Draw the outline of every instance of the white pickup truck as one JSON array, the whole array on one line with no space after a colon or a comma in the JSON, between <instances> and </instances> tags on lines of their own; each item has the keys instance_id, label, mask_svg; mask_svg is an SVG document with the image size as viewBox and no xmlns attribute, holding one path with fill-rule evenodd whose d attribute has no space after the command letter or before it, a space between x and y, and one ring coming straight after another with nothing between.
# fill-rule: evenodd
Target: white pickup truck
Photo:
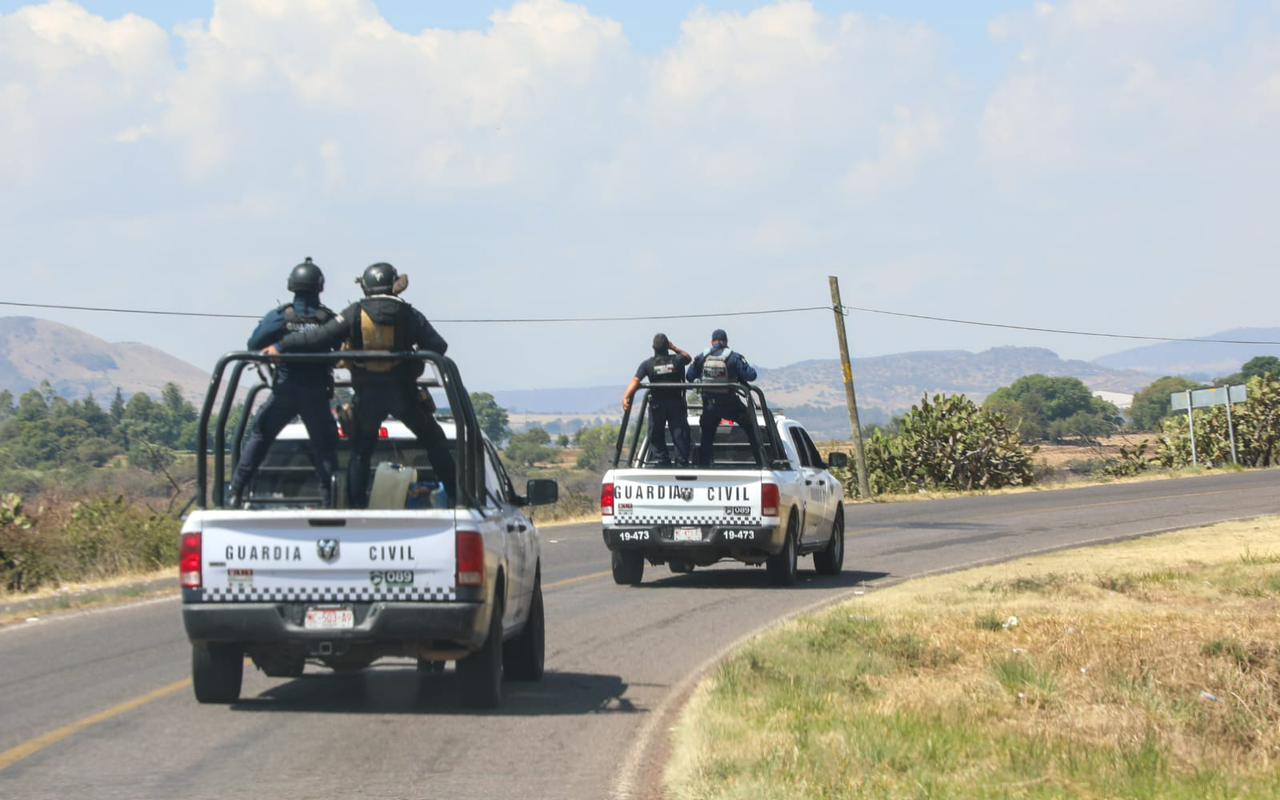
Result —
<instances>
[{"instance_id":1,"label":"white pickup truck","mask_svg":"<svg viewBox=\"0 0 1280 800\"><path fill-rule=\"evenodd\" d=\"M425 453L404 425L389 419L381 428L369 509L325 508L301 424L288 425L274 444L239 508L226 507L225 456L226 424L217 422L212 448L208 447L213 407L227 364L234 365L217 419L226 421L244 365L260 358L255 353L228 354L219 362L202 412L198 467L201 507L186 518L181 537L180 571L183 621L192 644L194 693L199 702L228 703L239 698L245 656L270 677L298 677L309 660L339 671L359 670L381 657L416 657L420 671L437 672L454 659L462 704L489 708L500 703L503 679L538 680L543 674L544 632L539 538L524 508L557 500L554 481L529 481L525 497L517 494L492 444L481 433L453 362L434 354L401 354L425 360L436 374L424 381L453 413L439 421L456 450L458 496L447 508ZM212 450L215 476L209 492L205 451ZM246 416L265 385L249 391ZM326 356L290 355L290 361L318 360ZM345 435L339 455L342 468L348 456Z\"/></svg>"},{"instance_id":2,"label":"white pickup truck","mask_svg":"<svg viewBox=\"0 0 1280 800\"><path fill-rule=\"evenodd\" d=\"M817 572L833 576L842 570L844 554L843 486L830 472L804 428L798 422L772 414L762 393L754 386L734 385L734 390L753 408L761 450L754 454L744 429L722 420L713 443L714 458L709 468L650 466L645 419L649 393L639 405L636 425L629 425L630 413L625 414L613 466L603 477L601 499L603 538L611 553L613 578L617 584L634 585L642 582L646 561L655 565L666 563L674 573L686 573L726 558L754 565L765 564L772 584L788 587L796 582L798 556L812 553ZM696 464L699 434L697 414L689 416ZM830 453L827 461L836 468L848 465L845 453ZM665 384L690 390L699 385Z\"/></svg>"}]
</instances>

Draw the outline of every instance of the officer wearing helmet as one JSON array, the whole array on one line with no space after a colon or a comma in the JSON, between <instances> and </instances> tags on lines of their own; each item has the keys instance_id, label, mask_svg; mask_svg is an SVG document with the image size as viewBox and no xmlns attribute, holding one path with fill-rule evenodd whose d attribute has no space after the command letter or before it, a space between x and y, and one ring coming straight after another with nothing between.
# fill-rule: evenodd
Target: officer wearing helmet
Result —
<instances>
[{"instance_id":1,"label":"officer wearing helmet","mask_svg":"<svg viewBox=\"0 0 1280 800\"><path fill-rule=\"evenodd\" d=\"M700 448L698 456L698 466L709 467L712 461L712 447L715 434L722 420L731 421L742 428L749 440L753 456L758 458L759 439L755 424L737 391L723 384L746 383L756 380L757 372L742 355L729 348L727 333L722 329L716 329L711 335L711 347L698 355L688 369L686 378L691 382L700 381L709 385L701 389L704 406L699 420L700 430Z\"/></svg>"},{"instance_id":2,"label":"officer wearing helmet","mask_svg":"<svg viewBox=\"0 0 1280 800\"><path fill-rule=\"evenodd\" d=\"M665 383L681 383L684 377L684 369L692 360L689 354L671 342L664 333L655 334L652 342L653 356L641 362L624 395L622 408L629 411L634 396L642 381L647 380L650 386L649 411L649 454L658 468L673 466L666 447L665 433L669 428L679 467L686 466L690 460L690 431L688 423L688 411L683 390L676 388L659 388Z\"/></svg>"},{"instance_id":3,"label":"officer wearing helmet","mask_svg":"<svg viewBox=\"0 0 1280 800\"><path fill-rule=\"evenodd\" d=\"M417 381L423 370L422 361L354 361L351 366L353 395L351 451L348 474L348 503L353 509L366 506L371 457L378 440L380 424L390 415L404 423L424 446L437 479L443 483L450 501L456 500L456 469L449 441L418 390ZM291 334L264 352L271 354L331 348L346 343L352 350L402 352L418 349L444 354L448 345L421 313L399 297L397 290L403 282L392 264L380 262L369 266L358 280L366 297L350 306L326 324Z\"/></svg>"},{"instance_id":4,"label":"officer wearing helmet","mask_svg":"<svg viewBox=\"0 0 1280 800\"><path fill-rule=\"evenodd\" d=\"M333 390L332 367L326 364L280 364L276 369L271 395L253 423L251 434L243 449L232 479L231 494L233 504L239 505L245 490L281 430L293 419L300 416L308 432L309 444L326 504L333 505L329 496L337 461L338 433L329 405ZM294 295L292 301L266 313L248 340L249 349L257 350L277 343L286 336L320 328L336 316L319 301L324 287L324 277L320 267L308 257L291 271L286 288ZM318 347L309 349L323 351L331 348Z\"/></svg>"}]
</instances>

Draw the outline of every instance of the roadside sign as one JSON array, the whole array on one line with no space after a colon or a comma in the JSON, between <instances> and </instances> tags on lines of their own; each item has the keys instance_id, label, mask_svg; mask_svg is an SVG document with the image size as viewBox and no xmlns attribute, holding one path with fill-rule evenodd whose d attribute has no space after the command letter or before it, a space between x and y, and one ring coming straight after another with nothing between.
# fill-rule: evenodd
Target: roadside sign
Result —
<instances>
[{"instance_id":1,"label":"roadside sign","mask_svg":"<svg viewBox=\"0 0 1280 800\"><path fill-rule=\"evenodd\" d=\"M1201 408L1244 402L1247 398L1246 385L1237 385L1229 387L1216 387L1185 392L1171 393L1172 411L1186 411L1188 407L1188 394L1190 398L1190 407Z\"/></svg>"},{"instance_id":2,"label":"roadside sign","mask_svg":"<svg viewBox=\"0 0 1280 800\"><path fill-rule=\"evenodd\" d=\"M1197 466L1198 460L1195 425L1192 409L1219 406L1225 406L1227 413L1227 426L1232 462L1239 463L1234 432L1232 405L1247 400L1247 392L1245 384L1226 387L1215 387L1197 390L1190 390L1171 394L1172 411L1186 411L1188 419L1192 464Z\"/></svg>"}]
</instances>

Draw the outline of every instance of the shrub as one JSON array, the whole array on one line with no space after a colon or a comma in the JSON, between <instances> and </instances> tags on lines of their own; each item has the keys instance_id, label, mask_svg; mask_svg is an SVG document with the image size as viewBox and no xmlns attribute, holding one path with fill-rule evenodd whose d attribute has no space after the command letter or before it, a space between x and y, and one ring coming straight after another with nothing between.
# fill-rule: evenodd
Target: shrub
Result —
<instances>
[{"instance_id":1,"label":"shrub","mask_svg":"<svg viewBox=\"0 0 1280 800\"><path fill-rule=\"evenodd\" d=\"M1248 396L1244 403L1235 404L1232 409L1238 458L1242 465L1257 467L1276 466L1280 461L1280 379L1264 375L1251 378L1247 385ZM1223 405L1194 411L1198 463L1209 466L1218 466L1230 463L1231 454L1227 422L1227 410ZM1191 448L1188 421L1185 413L1165 418L1157 457L1163 465L1174 469L1191 465Z\"/></svg>"}]
</instances>

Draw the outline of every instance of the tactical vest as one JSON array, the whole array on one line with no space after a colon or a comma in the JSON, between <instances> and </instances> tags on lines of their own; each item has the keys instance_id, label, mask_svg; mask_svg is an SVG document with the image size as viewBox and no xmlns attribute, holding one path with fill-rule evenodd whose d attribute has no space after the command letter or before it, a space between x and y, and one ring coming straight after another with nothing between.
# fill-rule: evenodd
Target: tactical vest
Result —
<instances>
[{"instance_id":1,"label":"tactical vest","mask_svg":"<svg viewBox=\"0 0 1280 800\"><path fill-rule=\"evenodd\" d=\"M729 359L733 351L727 347L713 355L710 350L705 354L701 373L701 380L705 383L726 383L730 381ZM710 387L702 389L704 394L722 395L731 393L732 389L725 387Z\"/></svg>"},{"instance_id":2,"label":"tactical vest","mask_svg":"<svg viewBox=\"0 0 1280 800\"><path fill-rule=\"evenodd\" d=\"M672 354L667 354L654 357L650 371L650 383L676 383L681 382L682 377L676 356Z\"/></svg>"},{"instance_id":3,"label":"tactical vest","mask_svg":"<svg viewBox=\"0 0 1280 800\"><path fill-rule=\"evenodd\" d=\"M409 336L412 309L402 301L397 307L394 323L377 323L362 302L359 313L352 321L352 331L349 341L352 350L402 352L410 349ZM352 368L375 374L388 374L405 364L400 360L366 361L351 364ZM421 373L421 362L415 362L414 377Z\"/></svg>"},{"instance_id":4,"label":"tactical vest","mask_svg":"<svg viewBox=\"0 0 1280 800\"><path fill-rule=\"evenodd\" d=\"M285 304L278 309L284 319L286 335L323 325L331 320L336 315L325 306L317 306L311 309L310 313L300 314L293 304ZM327 391L332 392L332 368L330 364L302 364L281 364L277 369L278 376L283 379L302 379L323 380Z\"/></svg>"}]
</instances>

